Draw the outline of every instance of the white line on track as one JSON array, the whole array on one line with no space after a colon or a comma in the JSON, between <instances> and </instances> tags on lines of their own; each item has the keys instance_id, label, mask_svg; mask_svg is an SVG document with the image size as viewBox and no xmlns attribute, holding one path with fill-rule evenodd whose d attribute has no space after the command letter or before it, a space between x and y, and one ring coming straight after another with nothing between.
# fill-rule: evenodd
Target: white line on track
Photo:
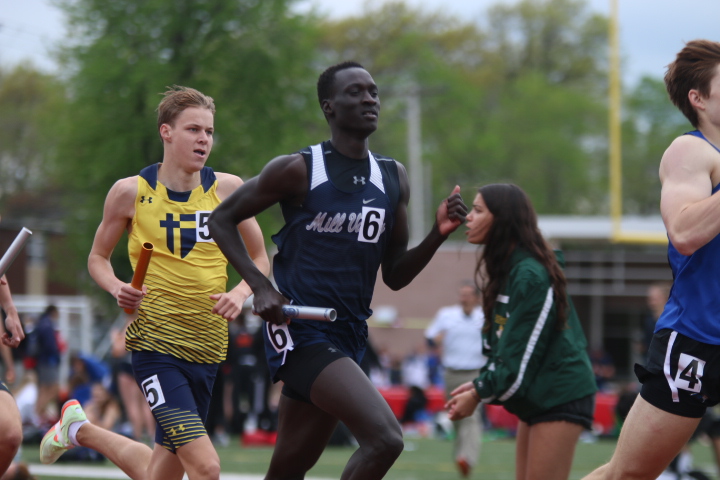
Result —
<instances>
[{"instance_id":1,"label":"white line on track","mask_svg":"<svg viewBox=\"0 0 720 480\"><path fill-rule=\"evenodd\" d=\"M70 465L52 465L30 464L29 469L32 475L46 476L50 475L58 477L77 478L75 479L88 478L101 478L111 480L129 478L120 469L112 467L86 466L81 466L76 464ZM264 475L256 475L232 473L221 473L221 480L263 480ZM332 479L313 477L315 478L307 477L306 480L330 480ZM183 478L187 479L187 475Z\"/></svg>"}]
</instances>

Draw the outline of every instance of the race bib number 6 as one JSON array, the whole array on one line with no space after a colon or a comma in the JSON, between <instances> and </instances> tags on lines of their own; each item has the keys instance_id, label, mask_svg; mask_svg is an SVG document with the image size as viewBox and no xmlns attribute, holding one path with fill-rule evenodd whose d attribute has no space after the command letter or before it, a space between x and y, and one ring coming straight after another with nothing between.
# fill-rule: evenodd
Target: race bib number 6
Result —
<instances>
[{"instance_id":1,"label":"race bib number 6","mask_svg":"<svg viewBox=\"0 0 720 480\"><path fill-rule=\"evenodd\" d=\"M362 206L362 224L358 233L358 242L377 243L384 229L384 225L385 209Z\"/></svg>"},{"instance_id":2,"label":"race bib number 6","mask_svg":"<svg viewBox=\"0 0 720 480\"><path fill-rule=\"evenodd\" d=\"M268 336L273 347L277 353L281 353L292 350L294 346L294 344L286 324L277 325L266 322Z\"/></svg>"}]
</instances>

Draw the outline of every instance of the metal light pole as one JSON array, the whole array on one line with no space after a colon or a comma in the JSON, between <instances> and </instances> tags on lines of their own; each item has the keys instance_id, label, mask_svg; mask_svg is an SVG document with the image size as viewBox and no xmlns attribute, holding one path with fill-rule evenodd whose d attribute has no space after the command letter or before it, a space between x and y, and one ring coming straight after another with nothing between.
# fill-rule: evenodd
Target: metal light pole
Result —
<instances>
[{"instance_id":1,"label":"metal light pole","mask_svg":"<svg viewBox=\"0 0 720 480\"><path fill-rule=\"evenodd\" d=\"M414 82L408 87L406 96L407 116L407 139L409 174L410 188L412 196L409 206L410 212L410 244L414 246L420 243L425 234L425 208L424 187L421 145L421 118L420 87Z\"/></svg>"}]
</instances>

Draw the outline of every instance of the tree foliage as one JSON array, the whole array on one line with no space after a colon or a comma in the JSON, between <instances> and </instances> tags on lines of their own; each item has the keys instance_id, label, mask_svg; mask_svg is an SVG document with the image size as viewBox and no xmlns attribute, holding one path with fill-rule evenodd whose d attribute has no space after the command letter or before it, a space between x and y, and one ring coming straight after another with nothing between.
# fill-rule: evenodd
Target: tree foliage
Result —
<instances>
[{"instance_id":1,"label":"tree foliage","mask_svg":"<svg viewBox=\"0 0 720 480\"><path fill-rule=\"evenodd\" d=\"M107 191L116 179L136 174L142 167L162 159L162 146L157 133L155 108L168 85L192 86L215 98L217 104L215 146L208 165L247 178L255 175L270 158L294 151L330 136L315 96L316 76L329 65L345 60L357 60L369 70L381 88L382 112L379 129L371 138L371 149L407 163L407 97L413 88L420 88L423 159L432 175L427 188L413 192L412 199L425 198L434 206L458 183L471 201L476 187L491 182L515 182L528 192L540 214L608 213L607 18L591 12L585 0L527 0L491 7L481 23L413 8L400 1L382 3L359 16L337 20L293 13L291 0L56 0L69 17L71 35L61 52L63 70L57 79L20 67L14 72L0 71L0 166L0 199L10 188L30 188L37 178L46 178L65 189L77 269L82 271ZM624 205L627 213L657 213L659 193L657 167L664 148L687 124L667 99L661 79L646 78L628 94L623 114ZM258 217L268 240L279 224L276 211ZM114 263L121 277L130 275L125 249L117 249Z\"/></svg>"},{"instance_id":2,"label":"tree foliage","mask_svg":"<svg viewBox=\"0 0 720 480\"><path fill-rule=\"evenodd\" d=\"M661 187L658 174L660 159L672 139L685 132L693 129L689 122L670 102L663 80L644 77L628 94L624 103L625 111L622 134L623 178L623 186L624 212L636 214L657 214L659 210L660 192Z\"/></svg>"},{"instance_id":3,"label":"tree foliage","mask_svg":"<svg viewBox=\"0 0 720 480\"><path fill-rule=\"evenodd\" d=\"M515 182L526 189L541 213L576 213L580 207L587 213L597 213L605 208L596 165L603 160L604 149L594 147L606 134L606 20L589 12L585 3L573 0L524 1L514 5L490 8L487 28L438 13L424 14L399 2L386 4L361 16L330 24L323 28L322 55L330 62L353 58L364 64L379 83L385 107L381 127L371 140L374 148L402 160L407 150L405 145L404 96L414 82L422 89L423 156L434 172L432 187L435 203L447 194L455 183L470 187L501 181Z\"/></svg>"},{"instance_id":4,"label":"tree foliage","mask_svg":"<svg viewBox=\"0 0 720 480\"><path fill-rule=\"evenodd\" d=\"M137 174L144 166L162 160L162 146L157 131L155 109L168 85L184 85L194 87L213 97L217 107L215 145L209 164L217 170L230 172L246 178L255 175L269 158L292 151L305 142L300 125L318 116L308 105L307 89L312 88L312 30L306 26L308 20L289 13L290 0L174 0L63 0L60 4L68 16L73 37L62 55L70 89L69 107L65 112L63 138L56 164L56 178L65 183L72 192L73 229L79 254L87 255L94 231L100 220L105 193L117 179ZM116 253L124 258L126 253L117 248Z\"/></svg>"},{"instance_id":5,"label":"tree foliage","mask_svg":"<svg viewBox=\"0 0 720 480\"><path fill-rule=\"evenodd\" d=\"M36 190L45 184L48 175L46 169L50 159L55 154L57 141L53 128L64 101L64 88L59 80L47 74L42 73L28 64L21 64L12 69L0 69L0 203L4 203L8 196L19 192Z\"/></svg>"}]
</instances>

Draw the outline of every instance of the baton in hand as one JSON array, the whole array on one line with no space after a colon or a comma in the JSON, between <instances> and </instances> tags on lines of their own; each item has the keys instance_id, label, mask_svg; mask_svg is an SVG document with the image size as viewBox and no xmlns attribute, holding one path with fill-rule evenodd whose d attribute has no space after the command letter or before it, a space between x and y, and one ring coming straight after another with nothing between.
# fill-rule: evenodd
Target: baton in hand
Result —
<instances>
[{"instance_id":1,"label":"baton in hand","mask_svg":"<svg viewBox=\"0 0 720 480\"><path fill-rule=\"evenodd\" d=\"M336 310L332 308L314 307L291 305L283 305L282 310L284 315L290 319L301 319L327 321L332 322L336 320L337 316ZM254 307L253 308L253 314L256 314Z\"/></svg>"},{"instance_id":2,"label":"baton in hand","mask_svg":"<svg viewBox=\"0 0 720 480\"><path fill-rule=\"evenodd\" d=\"M154 246L151 242L144 242L142 246L131 283L130 285L137 290L142 290L142 286L145 278ZM135 310L126 308L123 310L128 314L132 314Z\"/></svg>"},{"instance_id":3,"label":"baton in hand","mask_svg":"<svg viewBox=\"0 0 720 480\"><path fill-rule=\"evenodd\" d=\"M28 241L32 232L24 226L0 260L0 277L2 277L7 271L12 263Z\"/></svg>"}]
</instances>

